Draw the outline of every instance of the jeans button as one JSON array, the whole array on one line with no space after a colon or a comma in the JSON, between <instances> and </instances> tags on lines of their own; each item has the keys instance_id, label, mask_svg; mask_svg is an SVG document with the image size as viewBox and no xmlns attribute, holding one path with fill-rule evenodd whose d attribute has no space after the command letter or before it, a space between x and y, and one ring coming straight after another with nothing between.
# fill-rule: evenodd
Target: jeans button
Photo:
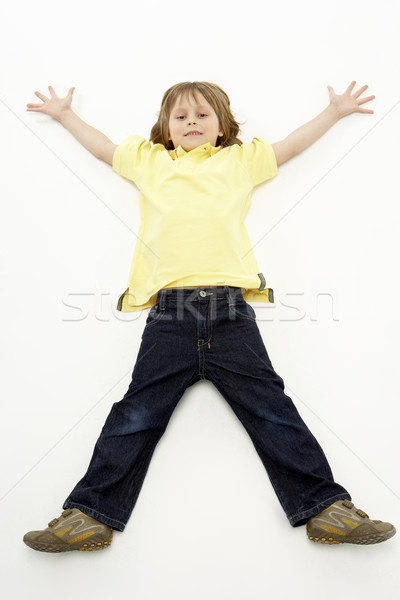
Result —
<instances>
[{"instance_id":1,"label":"jeans button","mask_svg":"<svg viewBox=\"0 0 400 600\"><path fill-rule=\"evenodd\" d=\"M203 290L202 289L199 293L201 297L205 297L206 296L206 292Z\"/></svg>"}]
</instances>

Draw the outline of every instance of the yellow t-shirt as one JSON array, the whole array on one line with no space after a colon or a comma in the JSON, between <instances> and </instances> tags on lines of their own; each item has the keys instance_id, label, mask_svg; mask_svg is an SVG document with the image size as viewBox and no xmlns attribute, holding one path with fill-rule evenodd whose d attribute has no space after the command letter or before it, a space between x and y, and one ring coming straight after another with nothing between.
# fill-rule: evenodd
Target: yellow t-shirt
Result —
<instances>
[{"instance_id":1,"label":"yellow t-shirt","mask_svg":"<svg viewBox=\"0 0 400 600\"><path fill-rule=\"evenodd\" d=\"M134 182L141 193L139 199L141 220L126 290L119 298L117 309L124 312L141 310L155 305L158 290L165 287L229 285L241 287L245 301L274 302L273 289L265 287L265 278L259 271L243 221L248 208L252 189L277 175L277 164L273 149L267 141L254 137L251 143L236 144L225 148L215 147L208 142L188 152L180 146L173 150L168 150L161 144L153 144L140 135L131 135L115 148L112 167L120 175Z\"/></svg>"}]
</instances>

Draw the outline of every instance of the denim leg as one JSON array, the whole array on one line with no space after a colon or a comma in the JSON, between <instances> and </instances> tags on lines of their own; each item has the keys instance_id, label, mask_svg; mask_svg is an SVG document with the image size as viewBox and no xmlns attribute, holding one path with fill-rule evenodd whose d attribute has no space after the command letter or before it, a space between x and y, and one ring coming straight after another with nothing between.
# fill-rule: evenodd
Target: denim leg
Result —
<instances>
[{"instance_id":1,"label":"denim leg","mask_svg":"<svg viewBox=\"0 0 400 600\"><path fill-rule=\"evenodd\" d=\"M283 379L274 371L255 319L255 313L251 306L239 297L234 303L233 312L221 314L213 324L213 333L210 348L204 349L205 375L216 387L227 401L247 431L262 461L281 504L292 526L301 525L309 518L339 499L351 499L347 490L335 482L326 457L317 441L303 421L290 397L285 394Z\"/></svg>"},{"instance_id":2,"label":"denim leg","mask_svg":"<svg viewBox=\"0 0 400 600\"><path fill-rule=\"evenodd\" d=\"M121 401L114 404L97 441L87 472L75 487L65 502L62 508L76 508L118 530L123 531L136 502L157 443L163 434L175 408L186 388L198 380L198 359L195 339L192 345L188 345L186 336L174 337L176 326L173 314L163 314L158 304L149 313L129 388ZM185 331L185 322L181 326Z\"/></svg>"}]
</instances>

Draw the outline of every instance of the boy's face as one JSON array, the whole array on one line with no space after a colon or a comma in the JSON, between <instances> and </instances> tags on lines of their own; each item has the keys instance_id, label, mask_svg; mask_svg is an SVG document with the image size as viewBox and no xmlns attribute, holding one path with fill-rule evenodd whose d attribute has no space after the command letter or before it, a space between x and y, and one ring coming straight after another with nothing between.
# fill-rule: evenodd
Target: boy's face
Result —
<instances>
[{"instance_id":1,"label":"boy's face","mask_svg":"<svg viewBox=\"0 0 400 600\"><path fill-rule=\"evenodd\" d=\"M216 146L218 136L223 136L223 131L219 128L218 118L214 110L206 100L203 95L198 92L196 92L197 100L188 95L178 97L171 111L169 119L169 137L176 149L180 145L187 152L202 144L209 142L212 146ZM190 134L191 131L199 133Z\"/></svg>"}]
</instances>

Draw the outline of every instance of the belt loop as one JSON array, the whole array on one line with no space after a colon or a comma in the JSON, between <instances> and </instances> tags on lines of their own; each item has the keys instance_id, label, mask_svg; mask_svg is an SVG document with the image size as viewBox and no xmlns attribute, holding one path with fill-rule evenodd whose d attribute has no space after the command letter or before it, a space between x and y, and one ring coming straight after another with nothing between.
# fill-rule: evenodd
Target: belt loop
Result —
<instances>
[{"instance_id":1,"label":"belt loop","mask_svg":"<svg viewBox=\"0 0 400 600\"><path fill-rule=\"evenodd\" d=\"M225 290L228 303L228 306L230 306L234 304L234 301L232 293L232 288L229 286L225 286Z\"/></svg>"},{"instance_id":2,"label":"belt loop","mask_svg":"<svg viewBox=\"0 0 400 600\"><path fill-rule=\"evenodd\" d=\"M166 296L167 290L165 289L161 289L159 293L159 298L160 310L165 310L166 304Z\"/></svg>"}]
</instances>

